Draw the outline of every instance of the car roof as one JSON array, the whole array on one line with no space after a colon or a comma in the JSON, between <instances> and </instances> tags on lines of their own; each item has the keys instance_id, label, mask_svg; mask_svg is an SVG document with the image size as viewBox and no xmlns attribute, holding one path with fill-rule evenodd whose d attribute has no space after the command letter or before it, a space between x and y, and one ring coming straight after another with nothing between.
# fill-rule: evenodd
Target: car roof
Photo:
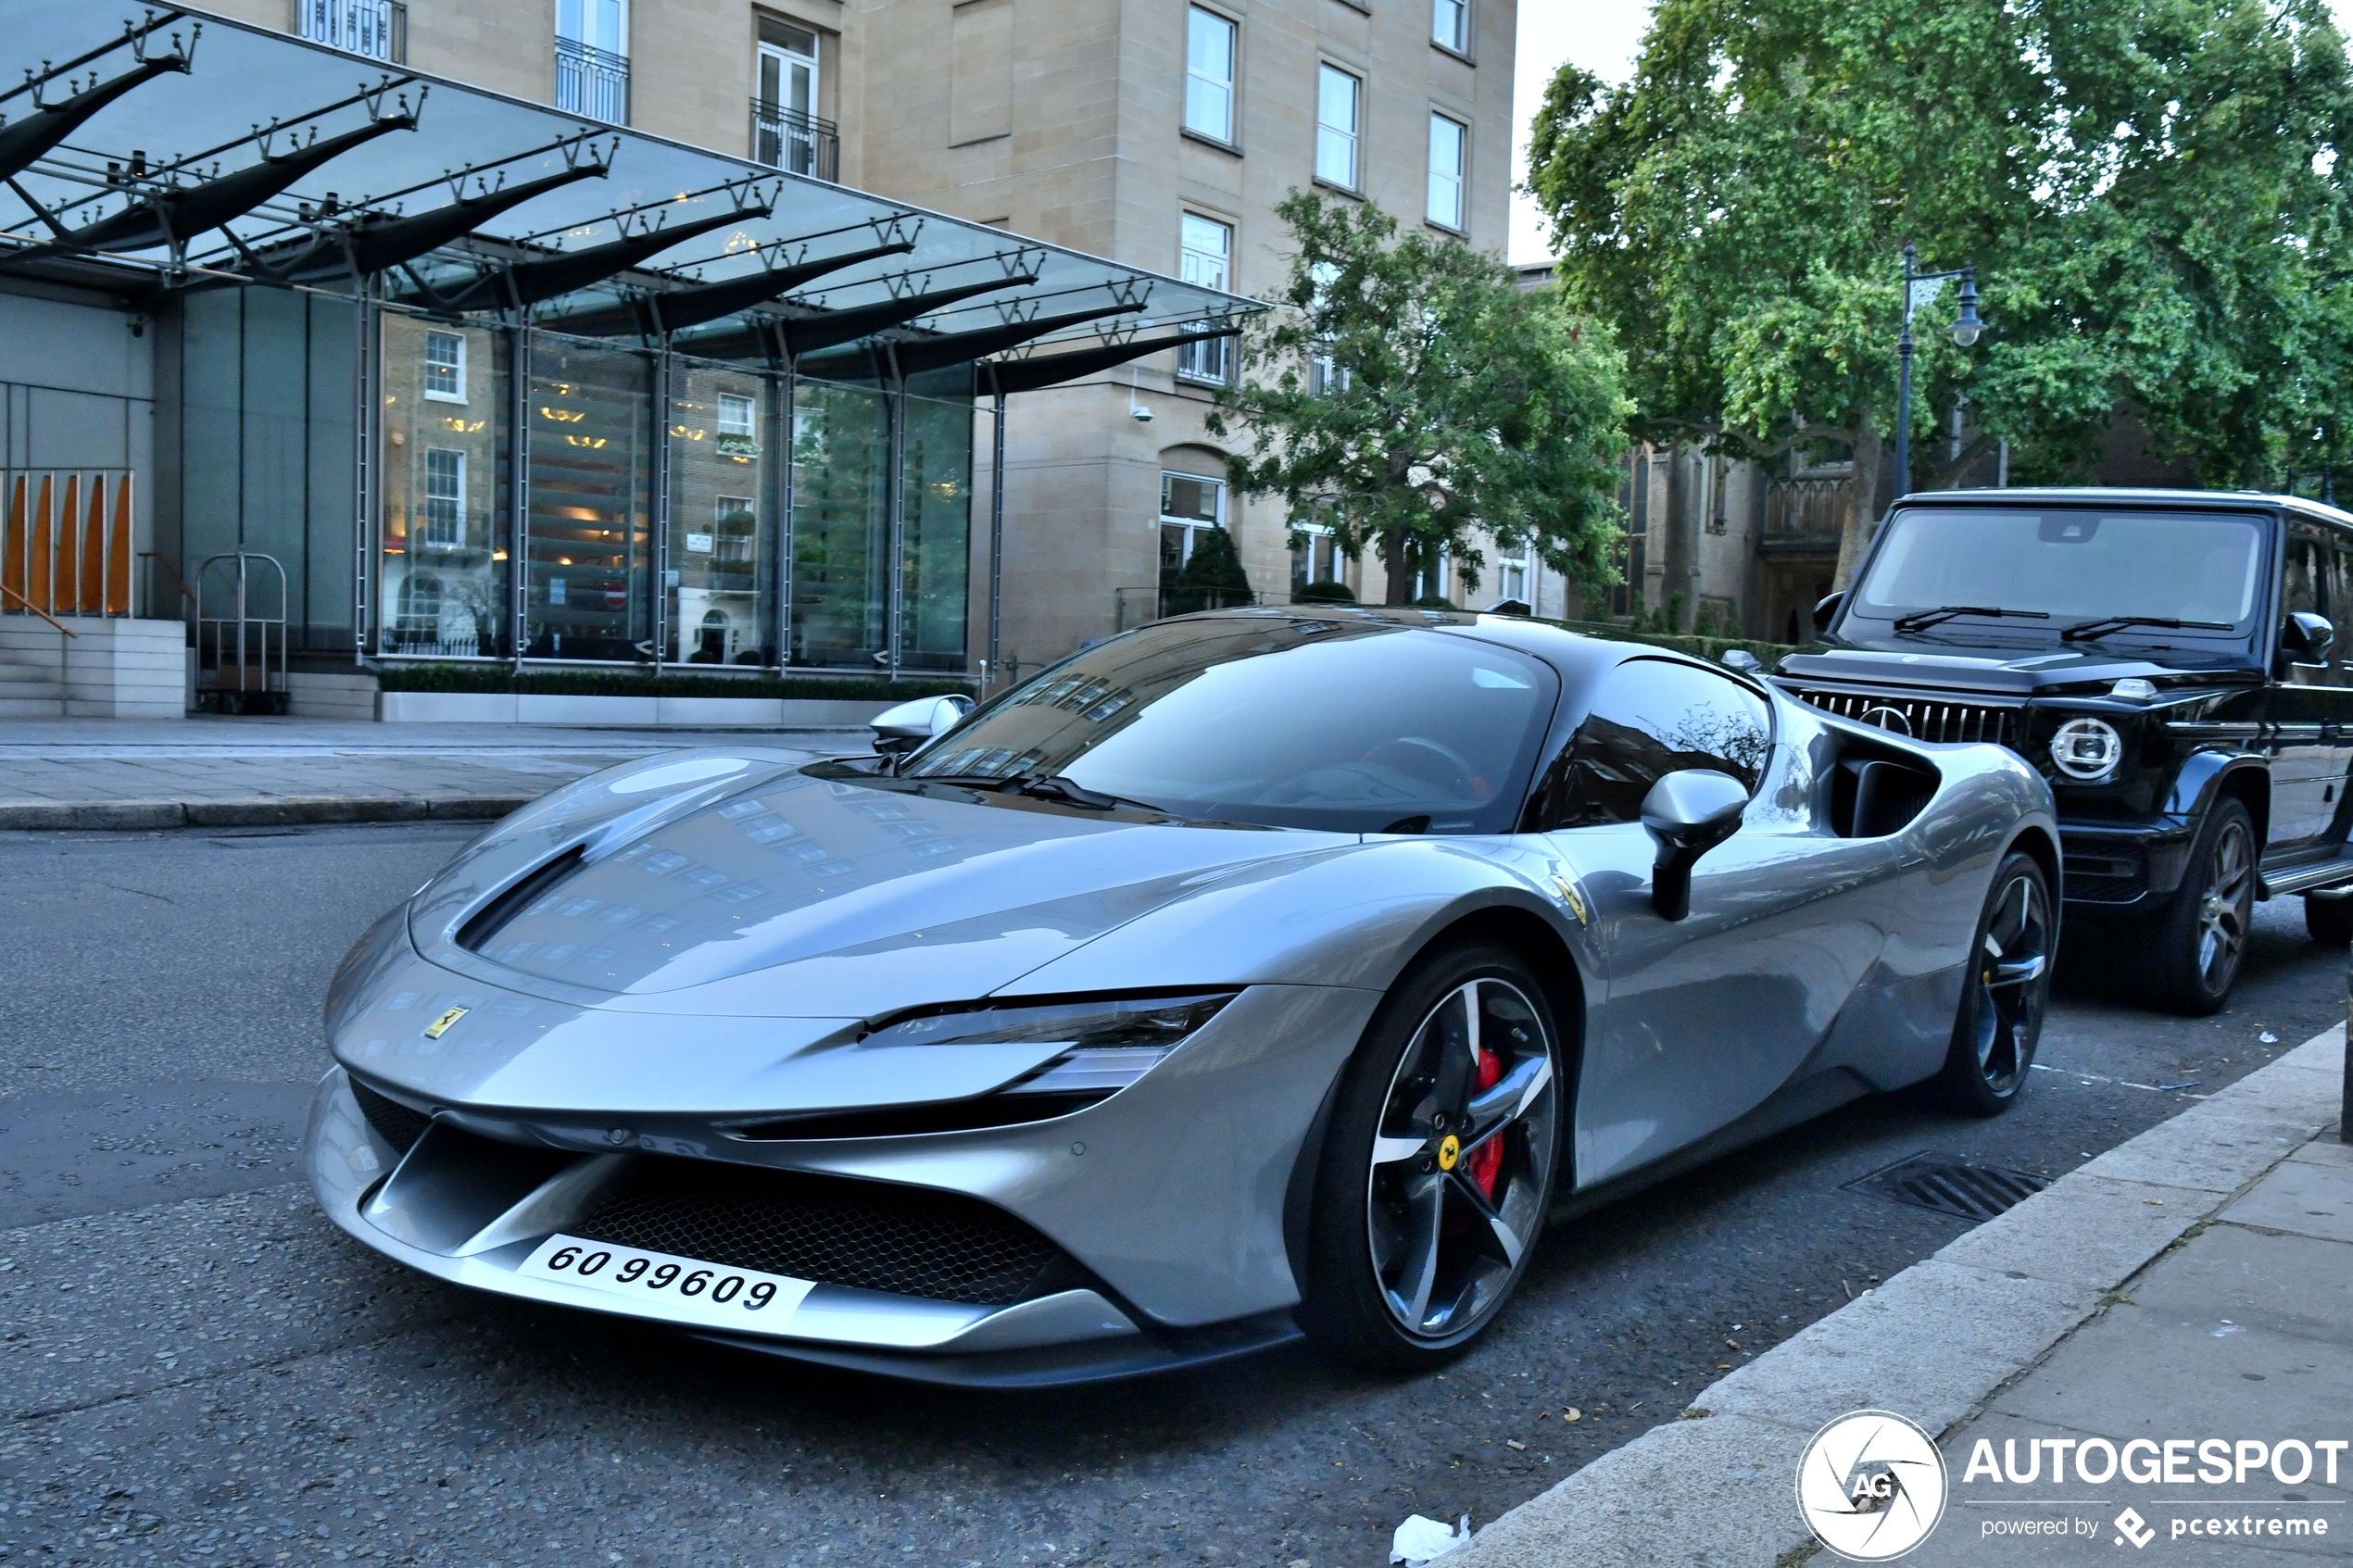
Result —
<instances>
[{"instance_id":1,"label":"car roof","mask_svg":"<svg viewBox=\"0 0 2353 1568\"><path fill-rule=\"evenodd\" d=\"M1591 681L1629 658L1638 656L1664 658L1698 665L1752 686L1759 684L1736 671L1670 647L1615 637L1531 617L1471 610L1441 610L1345 604L1315 604L1214 609L1180 619L1199 621L1275 618L1295 621L1366 621L1477 637L1542 659L1554 667L1572 689Z\"/></svg>"},{"instance_id":2,"label":"car roof","mask_svg":"<svg viewBox=\"0 0 2353 1568\"><path fill-rule=\"evenodd\" d=\"M2353 513L2329 504L2295 495L2263 492L2086 486L1995 489L1975 489L1911 493L1898 498L1906 506L1969 507L2032 505L2040 506L2160 506L2170 509L2246 510L2250 508L2290 511L2353 536Z\"/></svg>"}]
</instances>

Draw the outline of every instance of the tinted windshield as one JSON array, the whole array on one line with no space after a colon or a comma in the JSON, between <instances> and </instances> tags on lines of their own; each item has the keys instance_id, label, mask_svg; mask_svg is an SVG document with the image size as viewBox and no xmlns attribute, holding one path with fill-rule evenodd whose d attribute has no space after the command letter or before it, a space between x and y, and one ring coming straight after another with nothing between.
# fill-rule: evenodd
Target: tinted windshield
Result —
<instances>
[{"instance_id":1,"label":"tinted windshield","mask_svg":"<svg viewBox=\"0 0 2353 1568\"><path fill-rule=\"evenodd\" d=\"M2240 633L2252 629L2264 560L2263 533L2253 516L2218 513L2057 508L2045 509L1898 508L1886 522L1887 536L1856 597L1856 611L1880 620L1954 605L2045 612L2050 622L2003 621L2000 635L2055 632L2095 618L2139 615L2227 623ZM1944 630L1987 631L1993 621L1956 621ZM2200 633L2158 631L2147 634L2179 636Z\"/></svg>"},{"instance_id":2,"label":"tinted windshield","mask_svg":"<svg viewBox=\"0 0 2353 1568\"><path fill-rule=\"evenodd\" d=\"M918 751L899 771L900 777L1063 777L1087 789L1198 818L1353 832L1503 833L1512 827L1526 772L1554 707L1558 682L1547 666L1504 647L1464 635L1369 621L1242 616L1156 623L1083 652L1002 696Z\"/></svg>"}]
</instances>

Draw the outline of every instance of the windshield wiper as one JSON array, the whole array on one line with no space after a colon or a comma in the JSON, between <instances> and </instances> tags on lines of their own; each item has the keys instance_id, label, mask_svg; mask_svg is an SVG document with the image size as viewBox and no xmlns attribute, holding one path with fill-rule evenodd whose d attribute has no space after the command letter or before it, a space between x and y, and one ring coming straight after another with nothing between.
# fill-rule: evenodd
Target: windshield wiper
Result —
<instances>
[{"instance_id":1,"label":"windshield wiper","mask_svg":"<svg viewBox=\"0 0 2353 1568\"><path fill-rule=\"evenodd\" d=\"M2049 619L2047 612L2010 609L1993 607L1956 605L1913 612L1897 618L1893 622L1893 629L1899 633L1922 630L1962 615L1995 618L2019 618Z\"/></svg>"},{"instance_id":2,"label":"windshield wiper","mask_svg":"<svg viewBox=\"0 0 2353 1568\"><path fill-rule=\"evenodd\" d=\"M1158 806L1127 797L1090 790L1062 775L900 774L902 782L911 785L937 784L1003 794L1016 794L1051 800L1091 809L1132 809L1174 817L1181 815Z\"/></svg>"},{"instance_id":3,"label":"windshield wiper","mask_svg":"<svg viewBox=\"0 0 2353 1568\"><path fill-rule=\"evenodd\" d=\"M2151 627L2174 630L2188 629L2235 631L2235 624L2145 615L2125 615L2100 618L2067 627L2059 633L2064 641L2095 640L2117 631L2136 627Z\"/></svg>"}]
</instances>

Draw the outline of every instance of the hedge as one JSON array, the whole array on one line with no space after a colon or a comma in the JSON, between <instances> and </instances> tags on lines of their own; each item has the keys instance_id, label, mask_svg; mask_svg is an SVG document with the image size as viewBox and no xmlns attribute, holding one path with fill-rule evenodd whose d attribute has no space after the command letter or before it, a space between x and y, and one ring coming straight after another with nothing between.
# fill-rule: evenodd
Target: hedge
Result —
<instances>
[{"instance_id":1,"label":"hedge","mask_svg":"<svg viewBox=\"0 0 2353 1568\"><path fill-rule=\"evenodd\" d=\"M1737 648L1753 653L1768 671L1784 656L1796 650L1793 646L1757 640L1639 631L1612 622L1559 621L1548 622L1579 633L1670 649L1715 662L1726 652Z\"/></svg>"},{"instance_id":2,"label":"hedge","mask_svg":"<svg viewBox=\"0 0 2353 1568\"><path fill-rule=\"evenodd\" d=\"M819 676L726 675L675 672L584 670L571 671L527 670L519 674L505 665L426 663L385 665L376 671L378 689L388 692L479 693L601 696L735 697L837 700L884 700L970 692L969 682L932 677L895 681L865 676Z\"/></svg>"}]
</instances>

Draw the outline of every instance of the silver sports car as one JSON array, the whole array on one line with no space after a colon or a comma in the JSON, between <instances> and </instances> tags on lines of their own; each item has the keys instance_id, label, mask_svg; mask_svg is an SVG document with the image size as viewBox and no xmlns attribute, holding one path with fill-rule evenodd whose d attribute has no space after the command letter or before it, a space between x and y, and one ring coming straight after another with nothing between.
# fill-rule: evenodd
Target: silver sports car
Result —
<instances>
[{"instance_id":1,"label":"silver sports car","mask_svg":"<svg viewBox=\"0 0 2353 1568\"><path fill-rule=\"evenodd\" d=\"M444 1279L512 1296L626 1315L792 1357L934 1380L1005 1386L1118 1376L1248 1351L1301 1335L1359 1361L1413 1367L1459 1351L1497 1317L1553 1220L1864 1095L1934 1078L1961 1110L1997 1113L2026 1090L2057 929L2058 843L2045 782L2001 746L1922 744L1813 709L1738 671L1514 617L1337 608L1231 611L1159 622L1085 650L972 710L949 698L885 715L880 756L816 763L755 744L665 754L563 787L495 826L359 942L335 977L326 1012L334 1058L309 1120L307 1168L328 1214L365 1245Z\"/></svg>"}]
</instances>

